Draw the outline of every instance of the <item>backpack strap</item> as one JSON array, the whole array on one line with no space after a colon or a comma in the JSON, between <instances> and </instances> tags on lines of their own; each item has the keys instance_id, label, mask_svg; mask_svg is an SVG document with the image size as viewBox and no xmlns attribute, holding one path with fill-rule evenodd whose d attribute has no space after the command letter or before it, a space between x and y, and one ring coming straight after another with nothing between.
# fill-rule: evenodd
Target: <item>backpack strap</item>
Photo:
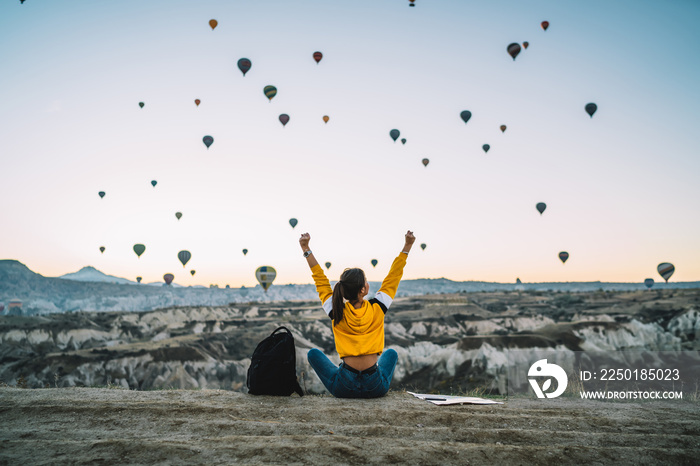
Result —
<instances>
[{"instance_id":1,"label":"backpack strap","mask_svg":"<svg viewBox=\"0 0 700 466\"><path fill-rule=\"evenodd\" d=\"M280 326L272 332L271 336L275 334L279 331L281 330L285 330L287 333L291 334L290 330L284 326Z\"/></svg>"},{"instance_id":2,"label":"backpack strap","mask_svg":"<svg viewBox=\"0 0 700 466\"><path fill-rule=\"evenodd\" d=\"M303 397L303 391L297 380L295 380L294 385L294 391L301 397Z\"/></svg>"}]
</instances>

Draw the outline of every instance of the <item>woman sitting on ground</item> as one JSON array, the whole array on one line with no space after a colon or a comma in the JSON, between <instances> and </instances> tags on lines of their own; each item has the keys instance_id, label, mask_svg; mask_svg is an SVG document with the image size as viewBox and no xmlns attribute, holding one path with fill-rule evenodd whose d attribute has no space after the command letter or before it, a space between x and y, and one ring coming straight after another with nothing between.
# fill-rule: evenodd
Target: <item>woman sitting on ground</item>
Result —
<instances>
[{"instance_id":1,"label":"woman sitting on ground","mask_svg":"<svg viewBox=\"0 0 700 466\"><path fill-rule=\"evenodd\" d=\"M330 393L337 397L346 398L374 398L383 396L388 392L397 360L397 352L392 349L384 350L384 317L396 294L403 272L407 257L415 238L412 232L408 231L405 236L405 244L403 250L393 262L388 274L374 298L367 300L363 299L369 292L369 285L363 271L358 268L345 269L335 287L331 289L330 283L309 247L310 235L306 233L302 234L299 242L310 267L324 310L332 320L332 327L337 351L343 362L337 367L319 349L311 349L308 354L308 361Z\"/></svg>"}]
</instances>

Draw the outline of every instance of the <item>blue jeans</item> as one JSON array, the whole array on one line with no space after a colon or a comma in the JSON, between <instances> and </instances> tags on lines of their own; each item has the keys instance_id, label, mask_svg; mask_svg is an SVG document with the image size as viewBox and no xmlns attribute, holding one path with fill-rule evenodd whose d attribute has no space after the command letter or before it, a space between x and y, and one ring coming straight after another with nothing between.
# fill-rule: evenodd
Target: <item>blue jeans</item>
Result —
<instances>
[{"instance_id":1,"label":"blue jeans","mask_svg":"<svg viewBox=\"0 0 700 466\"><path fill-rule=\"evenodd\" d=\"M394 349L386 349L379 358L375 367L362 371L357 371L342 363L338 367L330 361L327 356L317 349L311 349L306 357L323 384L333 396L341 398L376 398L384 396L388 391L392 379L398 356Z\"/></svg>"}]
</instances>

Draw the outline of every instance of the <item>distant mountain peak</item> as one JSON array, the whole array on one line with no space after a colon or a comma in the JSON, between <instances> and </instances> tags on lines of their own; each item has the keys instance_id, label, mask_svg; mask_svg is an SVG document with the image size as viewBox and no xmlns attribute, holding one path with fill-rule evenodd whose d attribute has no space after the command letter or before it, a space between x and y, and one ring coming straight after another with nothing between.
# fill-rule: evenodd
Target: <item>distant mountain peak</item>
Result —
<instances>
[{"instance_id":1,"label":"distant mountain peak","mask_svg":"<svg viewBox=\"0 0 700 466\"><path fill-rule=\"evenodd\" d=\"M57 278L80 281L103 282L125 284L133 284L133 282L124 278L108 275L92 266L85 266L76 272L63 275Z\"/></svg>"}]
</instances>

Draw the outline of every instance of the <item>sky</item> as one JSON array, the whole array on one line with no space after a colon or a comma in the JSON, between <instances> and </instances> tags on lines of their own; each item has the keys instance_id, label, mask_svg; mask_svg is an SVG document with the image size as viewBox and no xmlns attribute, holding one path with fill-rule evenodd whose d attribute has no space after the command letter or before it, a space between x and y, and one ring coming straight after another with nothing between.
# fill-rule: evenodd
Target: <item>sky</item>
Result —
<instances>
[{"instance_id":1,"label":"sky","mask_svg":"<svg viewBox=\"0 0 700 466\"><path fill-rule=\"evenodd\" d=\"M59 276L90 265L112 275L153 282L172 272L180 285L255 286L255 268L266 264L277 269L276 284L313 282L297 240L306 231L318 262L332 262L328 277L335 281L345 267L363 267L370 282L383 280L409 229L417 236L403 277L506 282L581 281L639 282L648 277L661 280L655 269L661 261L675 264L674 281L700 281L700 162L697 132L700 121L699 1L416 1L413 9L407 0L303 1L124 0L117 2L10 0L0 3L0 259L16 259L43 276ZM514 61L505 51L509 43L530 42ZM235 64L243 56L253 62L245 78ZM179 250L189 250L193 257L184 268L176 258ZM270 102L262 92L265 85L276 85L278 93ZM407 144L389 138L391 129L399 129ZM599 106L592 119L583 109L591 101ZM147 246L139 259L131 248L138 242ZM459 116L464 109L473 115L466 125ZM208 150L201 140L206 134L215 139ZM534 207L539 201L548 204L543 216ZM571 254L565 265L557 257L561 250ZM286 127L277 118L284 112L291 117ZM311 57L316 50L324 54L319 65Z\"/></svg>"}]
</instances>

